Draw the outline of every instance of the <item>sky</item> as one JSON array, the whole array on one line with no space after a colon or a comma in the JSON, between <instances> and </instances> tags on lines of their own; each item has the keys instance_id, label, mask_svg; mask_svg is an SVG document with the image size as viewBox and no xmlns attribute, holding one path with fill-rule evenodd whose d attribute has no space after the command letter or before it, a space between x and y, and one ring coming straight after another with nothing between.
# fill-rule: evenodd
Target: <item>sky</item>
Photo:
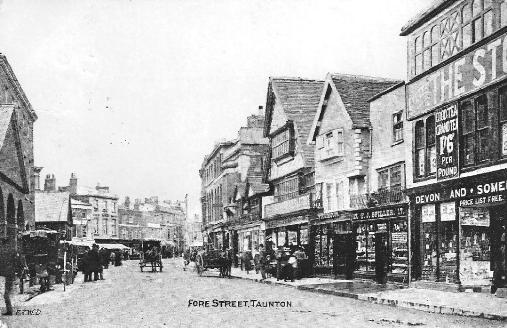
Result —
<instances>
[{"instance_id":1,"label":"sky","mask_svg":"<svg viewBox=\"0 0 507 328\"><path fill-rule=\"evenodd\" d=\"M219 139L234 139L240 127L245 125L247 116L256 112L259 105L265 106L269 76L295 76L323 80L328 72L334 72L406 79L406 39L399 35L401 27L416 14L430 5L432 0L332 0L328 1L280 0L263 1L247 0L158 0L0 0L0 52L6 56L38 116L34 126L35 165L44 167L41 174L55 174L57 185L67 185L71 172L77 173L79 185L107 185L121 197L141 198L158 195L160 199L183 200L188 193L190 213L200 214L200 180L198 171L205 156Z\"/></svg>"}]
</instances>

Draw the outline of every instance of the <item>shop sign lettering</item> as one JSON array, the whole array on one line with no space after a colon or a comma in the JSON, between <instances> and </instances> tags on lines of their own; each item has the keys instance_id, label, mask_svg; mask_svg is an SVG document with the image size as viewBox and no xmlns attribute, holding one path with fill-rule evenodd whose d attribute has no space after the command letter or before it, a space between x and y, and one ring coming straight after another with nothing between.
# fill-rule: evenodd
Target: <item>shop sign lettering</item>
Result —
<instances>
[{"instance_id":1,"label":"shop sign lettering","mask_svg":"<svg viewBox=\"0 0 507 328\"><path fill-rule=\"evenodd\" d=\"M373 210L363 211L354 213L354 220L361 220L378 219L392 217L404 216L406 213L405 207L401 206L399 207Z\"/></svg>"},{"instance_id":2,"label":"shop sign lettering","mask_svg":"<svg viewBox=\"0 0 507 328\"><path fill-rule=\"evenodd\" d=\"M475 204L489 203L503 201L505 197L502 195L497 195L507 191L507 181L498 181L478 184L467 187L460 187L449 189L445 189L441 191L425 194L415 196L415 204L424 204L448 200L453 200L467 198L464 202L462 206L465 206Z\"/></svg>"},{"instance_id":3,"label":"shop sign lettering","mask_svg":"<svg viewBox=\"0 0 507 328\"><path fill-rule=\"evenodd\" d=\"M458 129L458 113L456 105L441 109L435 113L435 127L437 154L437 180L442 180L457 177L458 175L458 149L457 145L458 135L457 137Z\"/></svg>"},{"instance_id":4,"label":"shop sign lettering","mask_svg":"<svg viewBox=\"0 0 507 328\"><path fill-rule=\"evenodd\" d=\"M486 85L504 78L507 74L507 38L504 34L489 43L462 56L453 62L432 73L427 75L415 82L408 85L407 90L409 95L408 110L408 115L409 119L425 113L440 105L478 89Z\"/></svg>"},{"instance_id":5,"label":"shop sign lettering","mask_svg":"<svg viewBox=\"0 0 507 328\"><path fill-rule=\"evenodd\" d=\"M272 228L284 226L297 224L306 223L308 222L308 216L297 216L293 217L287 217L278 219L274 219L267 221L266 222L266 229L270 229Z\"/></svg>"}]
</instances>

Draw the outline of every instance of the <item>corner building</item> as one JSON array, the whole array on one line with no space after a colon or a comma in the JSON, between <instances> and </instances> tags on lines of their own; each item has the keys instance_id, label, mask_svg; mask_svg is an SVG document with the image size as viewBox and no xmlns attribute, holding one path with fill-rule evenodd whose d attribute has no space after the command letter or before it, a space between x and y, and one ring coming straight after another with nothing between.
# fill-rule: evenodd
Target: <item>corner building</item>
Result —
<instances>
[{"instance_id":1,"label":"corner building","mask_svg":"<svg viewBox=\"0 0 507 328\"><path fill-rule=\"evenodd\" d=\"M507 72L507 5L506 1L469 0L465 1L439 1L402 28L401 35L407 37L408 47L407 117L413 138L411 166L407 165L407 183L411 206L412 278L424 284L448 284L461 287L487 288L491 285L506 286L506 240L507 218L506 192L507 168Z\"/></svg>"}]
</instances>

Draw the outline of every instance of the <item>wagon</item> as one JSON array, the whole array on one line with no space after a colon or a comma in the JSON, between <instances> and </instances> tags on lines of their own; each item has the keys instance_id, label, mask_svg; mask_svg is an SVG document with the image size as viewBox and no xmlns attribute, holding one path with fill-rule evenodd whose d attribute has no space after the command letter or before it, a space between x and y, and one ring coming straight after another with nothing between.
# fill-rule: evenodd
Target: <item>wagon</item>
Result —
<instances>
[{"instance_id":1,"label":"wagon","mask_svg":"<svg viewBox=\"0 0 507 328\"><path fill-rule=\"evenodd\" d=\"M162 261L162 255L160 249L160 241L147 241L142 243L142 251L140 255L140 260L139 265L142 273L144 268L149 267L152 272L156 272L158 267L158 269L161 273L163 266Z\"/></svg>"},{"instance_id":2,"label":"wagon","mask_svg":"<svg viewBox=\"0 0 507 328\"><path fill-rule=\"evenodd\" d=\"M151 272L156 272L158 267L158 269L161 273L162 271L163 266L162 261L162 257L160 252L156 251L154 252L149 251L145 253L141 253L140 261L139 263L141 272L143 272L143 269L148 267L151 268Z\"/></svg>"},{"instance_id":3,"label":"wagon","mask_svg":"<svg viewBox=\"0 0 507 328\"><path fill-rule=\"evenodd\" d=\"M203 251L198 253L195 260L197 273L201 276L204 271L211 269L216 269L220 270L220 276L226 275L230 275L230 271L228 274L225 269L228 263L226 254L224 257L223 251L217 250L209 250L207 251Z\"/></svg>"}]
</instances>

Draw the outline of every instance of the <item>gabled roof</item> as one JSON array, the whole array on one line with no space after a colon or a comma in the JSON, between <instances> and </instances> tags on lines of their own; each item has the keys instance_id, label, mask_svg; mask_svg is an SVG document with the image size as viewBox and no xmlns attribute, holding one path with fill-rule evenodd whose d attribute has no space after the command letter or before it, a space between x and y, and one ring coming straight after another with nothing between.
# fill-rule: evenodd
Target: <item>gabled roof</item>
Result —
<instances>
[{"instance_id":1,"label":"gabled roof","mask_svg":"<svg viewBox=\"0 0 507 328\"><path fill-rule=\"evenodd\" d=\"M24 107L26 108L33 122L37 119L37 116L24 92L11 67L7 60L6 56L0 53L0 66L6 74L9 81L14 87L14 90L19 99L23 102Z\"/></svg>"},{"instance_id":2,"label":"gabled roof","mask_svg":"<svg viewBox=\"0 0 507 328\"><path fill-rule=\"evenodd\" d=\"M431 19L439 12L443 10L458 1L456 0L435 0L428 8L420 12L402 27L400 35L405 36L409 34L423 24Z\"/></svg>"},{"instance_id":3,"label":"gabled roof","mask_svg":"<svg viewBox=\"0 0 507 328\"><path fill-rule=\"evenodd\" d=\"M369 101L372 97L389 88L402 82L401 80L388 79L384 78L358 75L354 75L333 73L328 73L326 79L325 85L318 107L317 112L314 118L307 142L310 143L315 138L318 131L317 127L319 122L322 118L323 114L324 103L329 85L332 91L338 93L351 120L354 128L366 128L370 126L370 116Z\"/></svg>"},{"instance_id":4,"label":"gabled roof","mask_svg":"<svg viewBox=\"0 0 507 328\"><path fill-rule=\"evenodd\" d=\"M267 136L271 122L274 103L270 101L270 93L271 91L283 110L288 119L293 122L295 127L296 137L299 140L306 165L310 166L314 166L314 151L313 146L306 144L306 140L310 131L314 116L317 110L325 81L298 78L284 77L270 77L268 89L268 97L266 107L266 118L264 135Z\"/></svg>"},{"instance_id":5,"label":"gabled roof","mask_svg":"<svg viewBox=\"0 0 507 328\"><path fill-rule=\"evenodd\" d=\"M69 215L69 206L70 194L67 192L35 192L35 222L67 222Z\"/></svg>"}]
</instances>

